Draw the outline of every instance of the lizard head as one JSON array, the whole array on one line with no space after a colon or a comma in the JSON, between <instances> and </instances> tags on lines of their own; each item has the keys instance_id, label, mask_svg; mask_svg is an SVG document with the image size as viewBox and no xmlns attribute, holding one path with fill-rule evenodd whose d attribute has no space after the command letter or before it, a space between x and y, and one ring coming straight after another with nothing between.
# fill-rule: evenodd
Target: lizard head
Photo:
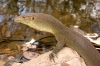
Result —
<instances>
[{"instance_id":1,"label":"lizard head","mask_svg":"<svg viewBox=\"0 0 100 66\"><path fill-rule=\"evenodd\" d=\"M34 16L33 16L30 14L24 14L22 15L21 15L15 18L14 21L15 22L17 22L30 26L32 20L33 21L34 20Z\"/></svg>"},{"instance_id":2,"label":"lizard head","mask_svg":"<svg viewBox=\"0 0 100 66\"><path fill-rule=\"evenodd\" d=\"M14 21L17 22L27 25L30 27L31 27L37 30L42 31L51 32L52 34L51 30L52 32L51 28L49 20L50 21L52 21L48 18L50 17L51 19L50 15L45 14L41 13L28 13L21 15L15 18Z\"/></svg>"}]
</instances>

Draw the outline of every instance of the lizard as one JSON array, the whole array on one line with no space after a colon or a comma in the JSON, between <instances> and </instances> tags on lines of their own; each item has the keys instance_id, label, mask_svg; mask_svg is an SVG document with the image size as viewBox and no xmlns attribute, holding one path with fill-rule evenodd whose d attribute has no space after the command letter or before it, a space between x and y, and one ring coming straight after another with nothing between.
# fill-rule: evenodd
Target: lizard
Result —
<instances>
[{"instance_id":1,"label":"lizard","mask_svg":"<svg viewBox=\"0 0 100 66\"><path fill-rule=\"evenodd\" d=\"M100 55L99 53L91 43L91 42L80 34L72 30L66 26L61 23L61 21L52 16L48 14L40 13L26 13L24 14L23 14L15 18L14 21L15 22L21 23L26 25L37 30L42 31L49 32L53 34L54 34L55 37L58 42L57 42L56 46L52 52L49 57L50 57L50 59L54 58L55 54L56 56L58 52L65 46L67 46L72 49L76 51L84 60L87 66L100 66Z\"/></svg>"}]
</instances>

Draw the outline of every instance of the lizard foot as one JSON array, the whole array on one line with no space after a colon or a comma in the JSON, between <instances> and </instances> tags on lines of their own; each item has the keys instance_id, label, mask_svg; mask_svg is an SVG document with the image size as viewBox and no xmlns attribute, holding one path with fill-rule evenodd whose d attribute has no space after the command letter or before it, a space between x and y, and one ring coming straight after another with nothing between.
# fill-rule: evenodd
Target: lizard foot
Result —
<instances>
[{"instance_id":1,"label":"lizard foot","mask_svg":"<svg viewBox=\"0 0 100 66\"><path fill-rule=\"evenodd\" d=\"M55 59L55 55L57 58L57 56L53 51L49 56L51 62L53 60L55 63L54 57Z\"/></svg>"}]
</instances>

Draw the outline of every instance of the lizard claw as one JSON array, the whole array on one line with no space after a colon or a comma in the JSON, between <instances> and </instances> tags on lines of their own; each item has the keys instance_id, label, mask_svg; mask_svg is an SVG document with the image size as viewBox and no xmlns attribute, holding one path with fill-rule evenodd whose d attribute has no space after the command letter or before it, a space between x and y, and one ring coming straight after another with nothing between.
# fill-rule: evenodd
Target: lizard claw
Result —
<instances>
[{"instance_id":1,"label":"lizard claw","mask_svg":"<svg viewBox=\"0 0 100 66\"><path fill-rule=\"evenodd\" d=\"M56 54L52 52L49 56L51 62L52 59L55 63L54 57L55 59L55 55L57 58L57 55Z\"/></svg>"}]
</instances>

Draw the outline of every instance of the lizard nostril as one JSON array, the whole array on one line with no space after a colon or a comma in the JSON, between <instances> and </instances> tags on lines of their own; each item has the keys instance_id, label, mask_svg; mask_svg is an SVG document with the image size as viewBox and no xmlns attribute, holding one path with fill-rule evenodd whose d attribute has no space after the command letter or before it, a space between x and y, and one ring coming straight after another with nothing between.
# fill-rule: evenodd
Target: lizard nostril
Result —
<instances>
[{"instance_id":1,"label":"lizard nostril","mask_svg":"<svg viewBox=\"0 0 100 66\"><path fill-rule=\"evenodd\" d=\"M15 17L14 22L19 22L19 20L20 19L16 18Z\"/></svg>"}]
</instances>

